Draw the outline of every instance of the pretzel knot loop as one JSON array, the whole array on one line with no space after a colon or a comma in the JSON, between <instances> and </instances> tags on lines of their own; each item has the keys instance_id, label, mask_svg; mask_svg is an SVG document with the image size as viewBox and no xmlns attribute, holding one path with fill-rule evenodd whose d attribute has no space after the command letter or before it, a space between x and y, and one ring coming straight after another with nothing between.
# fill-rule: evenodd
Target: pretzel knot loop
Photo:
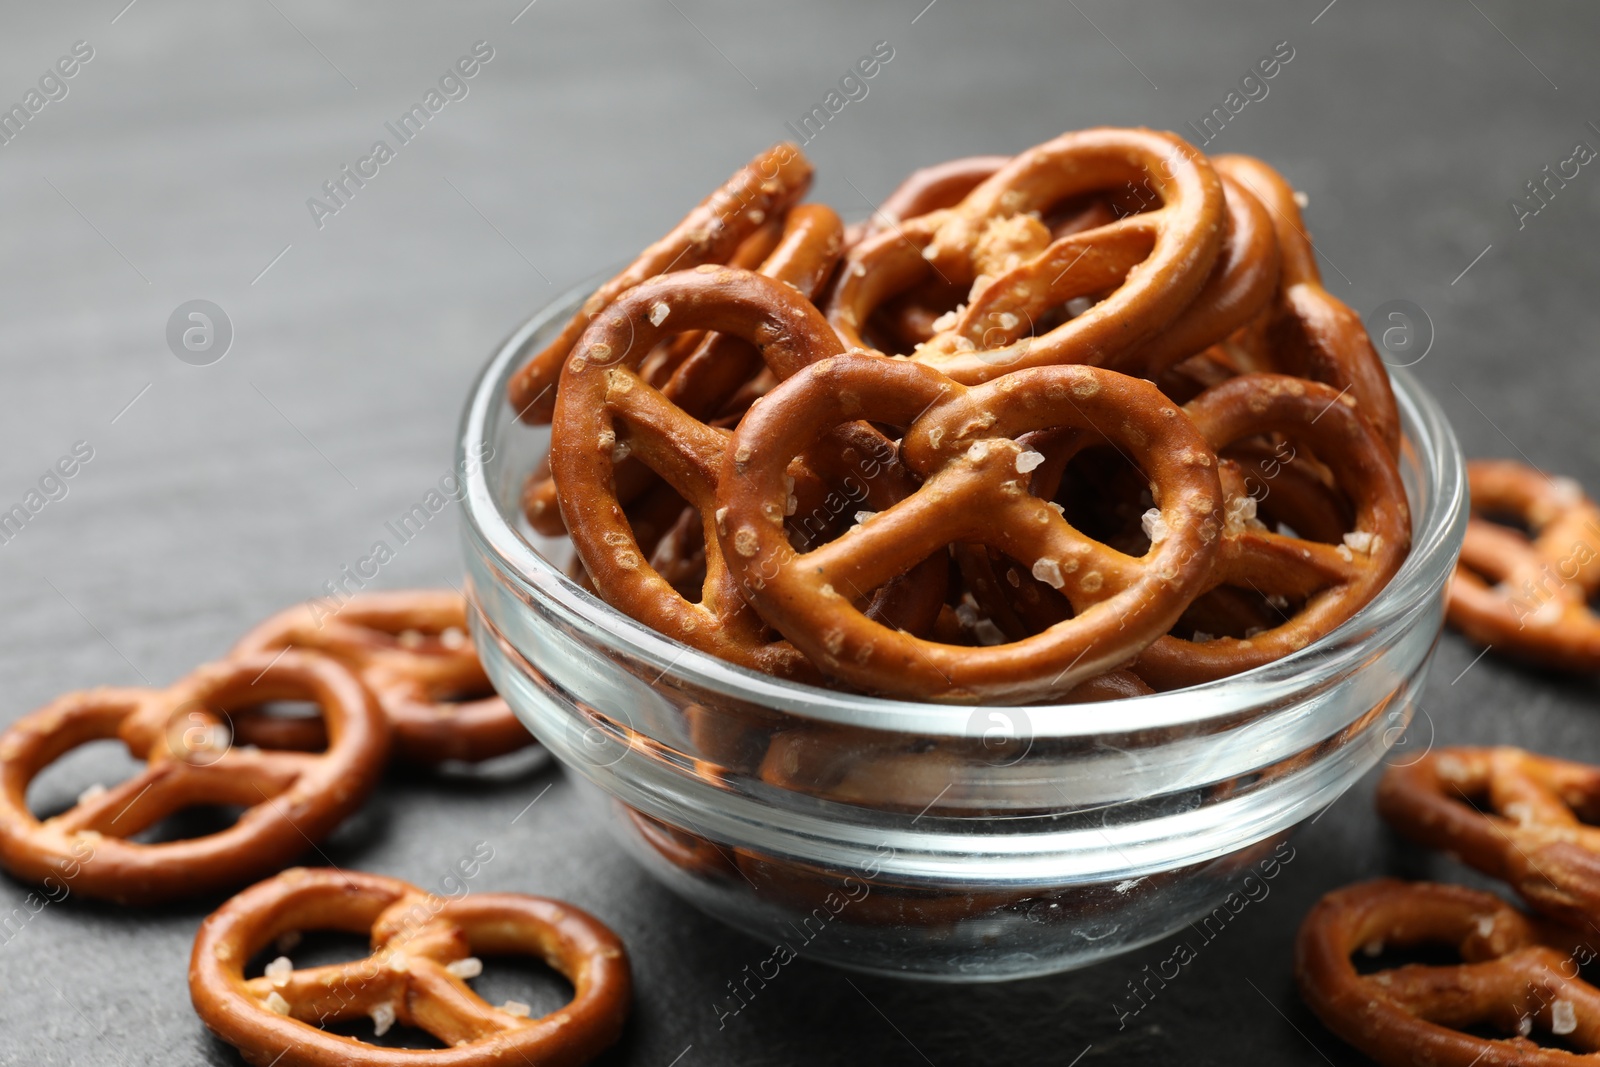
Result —
<instances>
[{"instance_id":1,"label":"pretzel knot loop","mask_svg":"<svg viewBox=\"0 0 1600 1067\"><path fill-rule=\"evenodd\" d=\"M1185 411L1219 455L1235 444L1264 434L1279 433L1298 446L1310 447L1354 505L1354 528L1336 545L1268 529L1254 518L1256 502L1243 483L1223 474L1228 497L1228 520L1210 585L1229 586L1302 603L1292 615L1280 611L1278 624L1246 637L1222 637L1202 643L1166 635L1141 654L1135 670L1156 688L1175 688L1220 678L1264 664L1301 649L1334 629L1370 601L1399 569L1410 547L1410 513L1396 463L1368 423L1331 387L1286 376L1253 373L1214 387L1187 405Z\"/></svg>"},{"instance_id":2,"label":"pretzel knot loop","mask_svg":"<svg viewBox=\"0 0 1600 1067\"><path fill-rule=\"evenodd\" d=\"M1297 938L1295 971L1303 998L1330 1029L1386 1067L1409 1067L1422 1063L1448 1067L1546 1067L1597 1062L1600 1051L1600 992L1579 977L1579 969L1595 961L1595 952L1571 930L1531 920L1493 895L1461 887L1384 879L1328 893L1306 917ZM1359 950L1377 956L1389 948L1452 947L1464 962L1451 965L1410 965L1359 974L1350 957ZM1558 1040L1558 1047L1542 1045L1529 1038L1537 1030ZM1499 1040L1476 1035L1486 1028L1509 1036Z\"/></svg>"},{"instance_id":3,"label":"pretzel knot loop","mask_svg":"<svg viewBox=\"0 0 1600 1067\"><path fill-rule=\"evenodd\" d=\"M339 662L312 652L257 654L203 666L167 690L101 689L68 694L16 723L0 737L0 864L17 877L37 882L54 876L86 895L126 903L153 903L233 886L286 864L328 834L361 804L381 774L388 747L387 724L359 679ZM90 741L117 738L148 765L140 774L114 787L86 794L69 810L41 821L26 805L27 786L41 770L67 752ZM229 746L229 714L275 700L311 700L323 708L328 750L315 754ZM127 840L181 810L199 805L231 805L246 808L230 828L198 838L148 844Z\"/></svg>"},{"instance_id":4,"label":"pretzel knot loop","mask_svg":"<svg viewBox=\"0 0 1600 1067\"><path fill-rule=\"evenodd\" d=\"M232 656L277 652L286 648L311 649L336 658L355 671L377 700L392 727L397 753L412 762L433 764L447 760L482 761L523 748L534 741L505 702L495 694L468 635L467 603L461 595L448 589L357 594L334 610L316 601L286 609L257 626L234 647ZM319 719L291 719L241 713L233 719L236 740L272 748L317 751L326 745L326 732Z\"/></svg>"},{"instance_id":5,"label":"pretzel knot loop","mask_svg":"<svg viewBox=\"0 0 1600 1067\"><path fill-rule=\"evenodd\" d=\"M1600 510L1571 479L1549 477L1539 471L1511 461L1474 461L1468 464L1472 511L1450 594L1449 621L1475 640L1540 663L1568 670L1588 671L1600 668L1600 621L1587 604L1600 589ZM1492 522L1488 516L1510 516L1532 530L1532 540L1515 529Z\"/></svg>"},{"instance_id":6,"label":"pretzel knot loop","mask_svg":"<svg viewBox=\"0 0 1600 1067\"><path fill-rule=\"evenodd\" d=\"M977 186L956 206L916 216L861 242L847 254L830 303L830 320L849 346L863 346L862 331L872 313L887 300L931 278L972 291L952 323L919 348L916 357L961 383L974 384L1017 369L1067 363L1112 364L1177 318L1202 289L1222 247L1226 209L1221 181L1201 154L1174 135L1148 130L1093 129L1065 134L1017 156ZM1121 191L1125 187L1148 197L1147 209L1055 240L1037 216L1078 196ZM1081 314L1046 330L1037 327L1068 301L1111 293Z\"/></svg>"},{"instance_id":7,"label":"pretzel knot loop","mask_svg":"<svg viewBox=\"0 0 1600 1067\"><path fill-rule=\"evenodd\" d=\"M764 619L750 610L714 534L720 467L730 434L696 420L642 378L637 368L660 339L681 330L712 330L750 342L777 376L789 376L820 356L842 352L839 341L807 299L787 285L745 270L711 267L665 275L635 287L612 304L583 335L564 373L552 431L551 467L574 546L596 588L606 600L665 634L741 665L787 676L812 673L801 655L786 642L771 639ZM706 547L705 574L699 601L691 603L651 564L617 496L615 465L629 455L657 473L699 517ZM839 467L858 476L859 499L888 506L909 487L891 462L893 447L866 427L834 435L807 458L820 469L814 475L804 462L779 474L784 493L775 504L778 521L791 513L789 477L816 479ZM926 567L917 588L903 586L897 604L878 603L888 613L904 606L911 626L931 622L943 598L942 567Z\"/></svg>"},{"instance_id":8,"label":"pretzel knot loop","mask_svg":"<svg viewBox=\"0 0 1600 1067\"><path fill-rule=\"evenodd\" d=\"M1536 755L1516 748L1456 748L1434 750L1410 765L1393 767L1383 777L1377 793L1378 809L1403 835L1425 845L1449 852L1474 867L1511 884L1532 906L1558 919L1584 925L1600 914L1600 831L1593 824L1600 815L1600 767Z\"/></svg>"},{"instance_id":9,"label":"pretzel knot loop","mask_svg":"<svg viewBox=\"0 0 1600 1067\"><path fill-rule=\"evenodd\" d=\"M725 451L717 500L721 552L760 614L827 671L867 690L941 701L985 700L1022 701L1063 693L1088 678L1117 667L1170 627L1206 579L1221 531L1221 493L1214 454L1188 420L1148 382L1085 366L1034 368L970 389L917 362L854 353L816 363L776 388L744 418ZM1066 596L1076 615L1030 638L986 648L949 645L899 631L868 618L857 606L869 593L959 541L989 545L1019 561ZM905 428L900 458L922 481L917 491L820 547L797 553L782 523L786 471L791 461L827 432L857 420ZM1045 428L1100 434L1126 450L1146 476L1170 535L1138 559L1079 533L1051 504L1030 492L1031 472L1042 458L1019 445L1017 438Z\"/></svg>"},{"instance_id":10,"label":"pretzel knot loop","mask_svg":"<svg viewBox=\"0 0 1600 1067\"><path fill-rule=\"evenodd\" d=\"M204 921L196 938L189 970L190 995L204 1024L253 1064L289 1067L372 1067L536 1064L569 1067L587 1062L617 1040L632 999L630 969L623 945L611 931L583 910L552 900L513 893L440 898L397 879L357 872L292 869L241 892ZM485 1003L467 983L474 952L530 954L542 958L573 983L574 1000L542 1019ZM362 960L246 979L243 972L250 959L282 934L305 930L370 931L373 954ZM368 1016L382 1028L397 1022L427 1031L448 1047L437 1051L384 1048L322 1030L322 1024Z\"/></svg>"}]
</instances>

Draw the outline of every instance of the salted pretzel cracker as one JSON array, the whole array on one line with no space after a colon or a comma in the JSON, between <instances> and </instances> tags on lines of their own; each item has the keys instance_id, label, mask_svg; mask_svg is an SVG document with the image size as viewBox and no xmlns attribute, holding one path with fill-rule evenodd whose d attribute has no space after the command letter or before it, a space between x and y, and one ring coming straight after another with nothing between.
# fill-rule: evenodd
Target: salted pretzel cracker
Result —
<instances>
[{"instance_id":1,"label":"salted pretzel cracker","mask_svg":"<svg viewBox=\"0 0 1600 1067\"><path fill-rule=\"evenodd\" d=\"M1305 600L1302 607L1273 628L1248 637L1219 637L1202 643L1167 635L1152 643L1137 659L1134 670L1159 691L1217 679L1261 666L1306 647L1352 617L1382 589L1403 564L1412 540L1407 495L1392 455L1350 398L1327 385L1283 375L1249 374L1208 390L1183 408L1212 449L1220 455L1237 442L1275 432L1313 451L1354 506L1354 528L1336 545L1271 531L1252 519L1256 503L1239 481L1227 497L1228 517L1207 587L1229 585L1266 595Z\"/></svg>"},{"instance_id":2,"label":"salted pretzel cracker","mask_svg":"<svg viewBox=\"0 0 1600 1067\"><path fill-rule=\"evenodd\" d=\"M739 579L729 568L711 530L717 506L716 494L728 433L696 420L639 377L636 362L667 332L684 329L712 330L749 341L779 375L789 375L819 356L840 352L839 342L817 311L793 288L751 272L709 266L656 278L629 291L608 307L585 334L562 376L563 392L553 424L551 457L562 510L576 550L602 596L635 618L687 644L740 665L787 677L814 675L804 656L786 642L770 640L766 622L745 603ZM647 561L615 492L614 472L620 446L671 485L698 512L706 531L706 575L699 603L688 603ZM944 594L939 572L929 567L918 583L901 583L913 617L932 619ZM891 503L901 492L890 477L863 477L869 502ZM790 486L785 482L778 518L789 514ZM859 433L861 448L873 443Z\"/></svg>"},{"instance_id":3,"label":"salted pretzel cracker","mask_svg":"<svg viewBox=\"0 0 1600 1067\"><path fill-rule=\"evenodd\" d=\"M1378 810L1404 837L1447 852L1481 871L1507 882L1537 909L1557 919L1582 925L1600 916L1600 827L1600 767L1538 755L1512 747L1482 748L1458 747L1433 750L1411 764L1390 766L1376 791Z\"/></svg>"},{"instance_id":4,"label":"salted pretzel cracker","mask_svg":"<svg viewBox=\"0 0 1600 1067\"><path fill-rule=\"evenodd\" d=\"M1303 999L1329 1029L1385 1067L1571 1067L1600 1064L1600 992L1579 977L1579 965L1593 961L1595 953L1571 930L1533 921L1495 896L1463 887L1385 879L1342 888L1326 895L1305 917L1296 942L1295 975ZM1389 948L1454 948L1463 962L1443 965L1413 964L1361 974L1351 959L1360 950L1377 956ZM1559 1040L1545 1045L1530 1039L1535 1030ZM1499 1031L1503 1039L1477 1036L1483 1030Z\"/></svg>"},{"instance_id":5,"label":"salted pretzel cracker","mask_svg":"<svg viewBox=\"0 0 1600 1067\"><path fill-rule=\"evenodd\" d=\"M591 319L624 292L646 280L669 271L729 261L741 244L765 223L797 202L809 187L814 169L795 144L782 142L756 156L689 213L670 233L646 249L622 272L599 287L546 347L532 357L508 383L508 400L520 418L535 424L548 422L554 413L557 385L562 368Z\"/></svg>"},{"instance_id":6,"label":"salted pretzel cracker","mask_svg":"<svg viewBox=\"0 0 1600 1067\"><path fill-rule=\"evenodd\" d=\"M193 1006L208 1029L258 1067L447 1067L576 1067L593 1059L618 1039L630 1007L633 986L625 948L613 932L584 911L556 900L511 893L476 893L459 897L437 897L398 879L360 872L295 868L244 890L209 916L200 926L190 960L189 985ZM542 959L572 982L574 999L555 1013L530 1019L526 1005L490 1006L475 993L467 980L483 968L475 953L528 955ZM362 960L245 978L244 971L250 960L284 934L320 930L370 934L373 954ZM382 1047L323 1029L326 1024L370 1017L380 1033L396 1023L427 1031L446 1047L436 1050Z\"/></svg>"},{"instance_id":7,"label":"salted pretzel cracker","mask_svg":"<svg viewBox=\"0 0 1600 1067\"><path fill-rule=\"evenodd\" d=\"M874 310L895 295L933 277L973 290L952 324L917 351L914 357L964 384L975 384L1017 369L1067 363L1106 364L1151 338L1177 318L1204 286L1221 249L1225 207L1222 183L1202 154L1174 135L1147 130L1101 128L1068 133L1018 155L952 208L921 215L867 239L848 252L829 303L829 319L849 347L863 347L862 332ZM1124 185L1147 187L1160 206L1055 240L1036 214L1080 195L1114 191ZM1034 337L1029 333L1048 313L1073 299L1110 294L1083 313Z\"/></svg>"},{"instance_id":8,"label":"salted pretzel cracker","mask_svg":"<svg viewBox=\"0 0 1600 1067\"><path fill-rule=\"evenodd\" d=\"M1572 479L1551 476L1510 460L1475 460L1467 463L1472 513L1449 595L1447 620L1472 639L1506 653L1564 670L1589 671L1600 669L1600 621L1588 604L1600 589L1600 509ZM1498 515L1521 519L1533 533L1532 539L1491 519Z\"/></svg>"},{"instance_id":9,"label":"salted pretzel cracker","mask_svg":"<svg viewBox=\"0 0 1600 1067\"><path fill-rule=\"evenodd\" d=\"M641 376L661 389L663 395L690 415L707 422L763 367L760 355L748 341L732 335L717 333L702 337L699 331L690 331L678 337L701 338L662 382L641 367ZM825 205L803 204L793 207L785 218L780 238L761 261L757 272L793 287L806 297L815 299L832 275L842 249L843 225L836 213ZM524 510L533 529L549 537L565 533L553 476L531 478L523 496ZM659 480L638 461L624 459L614 471L618 499L626 505Z\"/></svg>"},{"instance_id":10,"label":"salted pretzel cracker","mask_svg":"<svg viewBox=\"0 0 1600 1067\"><path fill-rule=\"evenodd\" d=\"M717 503L717 533L724 557L758 611L826 672L868 691L936 701L1024 701L1062 694L1086 679L1116 668L1171 625L1206 580L1221 528L1221 495L1213 455L1193 426L1149 382L1084 366L1033 368L969 390L921 363L853 353L815 363L773 390L743 420L724 453ZM958 542L975 542L999 548L1060 588L1078 610L1077 616L1029 639L981 648L948 645L886 627L864 616L851 602ZM1081 534L1045 501L1027 492L1033 458L1016 439L1036 430L1066 427L1101 432L1128 449L1148 476L1172 536L1141 559L1129 557ZM835 427L859 419L906 428L900 458L923 482L914 493L821 548L797 554L784 535L785 472L792 459Z\"/></svg>"},{"instance_id":11,"label":"salted pretzel cracker","mask_svg":"<svg viewBox=\"0 0 1600 1067\"><path fill-rule=\"evenodd\" d=\"M1237 182L1268 209L1276 232L1281 261L1278 299L1267 320L1266 341L1269 348L1268 365L1273 369L1322 382L1340 391L1348 391L1393 454L1399 454L1400 420L1388 374L1372 343L1360 316L1323 287L1314 247L1305 228L1294 189L1276 170L1259 160L1245 155L1220 155L1211 160L1219 173Z\"/></svg>"},{"instance_id":12,"label":"salted pretzel cracker","mask_svg":"<svg viewBox=\"0 0 1600 1067\"><path fill-rule=\"evenodd\" d=\"M513 752L535 742L505 702L495 694L468 634L467 602L453 589L359 593L334 609L319 601L300 604L273 615L242 638L229 655L272 653L287 648L306 648L330 655L351 667L372 692L390 723L396 755L415 763L432 764L450 760L477 762ZM326 732L320 718L290 719L240 713L233 722L236 741L265 747L315 751L326 745Z\"/></svg>"},{"instance_id":13,"label":"salted pretzel cracker","mask_svg":"<svg viewBox=\"0 0 1600 1067\"><path fill-rule=\"evenodd\" d=\"M126 904L151 904L232 887L285 865L325 837L361 805L378 781L388 750L388 724L356 674L334 659L309 651L241 656L200 667L168 689L100 689L69 693L0 733L0 866L25 882L64 878L76 893ZM86 792L71 809L42 820L26 805L28 784L47 766L79 745L115 738L147 765L141 773L108 789ZM275 700L308 700L320 705L327 724L328 750L315 754L229 746L229 714ZM181 810L198 805L235 805L245 809L230 828L197 838L146 844L128 839Z\"/></svg>"},{"instance_id":14,"label":"salted pretzel cracker","mask_svg":"<svg viewBox=\"0 0 1600 1067\"><path fill-rule=\"evenodd\" d=\"M1277 236L1268 210L1229 175L1221 176L1225 206L1225 232L1222 248L1202 289L1174 320L1141 347L1107 364L1113 368L1156 380L1174 365L1226 340L1232 334L1256 318L1267 308L1279 284L1280 259Z\"/></svg>"}]
</instances>

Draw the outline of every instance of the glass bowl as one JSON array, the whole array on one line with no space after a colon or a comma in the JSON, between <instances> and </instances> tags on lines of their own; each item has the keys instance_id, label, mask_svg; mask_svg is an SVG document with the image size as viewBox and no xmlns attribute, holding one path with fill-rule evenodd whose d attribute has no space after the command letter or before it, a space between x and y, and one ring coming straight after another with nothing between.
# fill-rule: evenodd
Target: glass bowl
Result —
<instances>
[{"instance_id":1,"label":"glass bowl","mask_svg":"<svg viewBox=\"0 0 1600 1067\"><path fill-rule=\"evenodd\" d=\"M1174 692L1096 704L968 707L872 698L785 682L744 670L677 643L613 609L565 575L571 545L533 534L520 513L522 483L545 452L549 430L517 422L505 398L506 379L557 332L594 286L585 284L536 314L500 347L476 384L462 422L458 457L466 474L464 545L478 646L495 687L569 771L620 841L649 871L691 903L771 946L755 970L767 980L795 954L869 972L950 981L1015 979L1086 966L1186 927L1220 930L1295 854L1287 838L1372 768L1408 725L1442 625L1445 587L1462 540L1466 498L1461 451L1440 409L1408 373L1393 375L1406 441L1401 463L1413 513L1414 546L1402 569L1373 602L1332 634L1289 657L1239 676Z\"/></svg>"}]
</instances>

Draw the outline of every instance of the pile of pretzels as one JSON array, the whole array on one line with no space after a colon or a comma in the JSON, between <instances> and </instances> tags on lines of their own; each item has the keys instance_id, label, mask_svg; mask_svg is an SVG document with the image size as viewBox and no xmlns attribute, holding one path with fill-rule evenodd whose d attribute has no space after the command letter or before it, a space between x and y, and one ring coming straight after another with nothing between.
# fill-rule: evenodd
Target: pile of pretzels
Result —
<instances>
[{"instance_id":1,"label":"pile of pretzels","mask_svg":"<svg viewBox=\"0 0 1600 1067\"><path fill-rule=\"evenodd\" d=\"M1304 919L1296 946L1295 973L1303 998L1330 1029L1380 1063L1394 1067L1429 1064L1445 1067L1550 1067L1600 1062L1600 989L1592 983L1600 950L1600 767L1504 748L1442 748L1386 773L1378 788L1378 810L1405 838L1448 854L1515 889L1534 913L1519 911L1494 894L1454 885L1385 879L1346 887L1325 896Z\"/></svg>"},{"instance_id":2,"label":"pile of pretzels","mask_svg":"<svg viewBox=\"0 0 1600 1067\"><path fill-rule=\"evenodd\" d=\"M571 536L575 578L619 610L677 640L734 664L790 679L919 701L1009 703L1097 699L1181 688L1249 670L1304 648L1359 612L1395 574L1410 548L1411 520L1397 464L1401 428L1388 378L1358 315L1324 289L1292 186L1264 163L1242 156L1207 157L1172 133L1103 127L1068 133L1012 157L965 158L914 172L865 223L847 228L828 206L801 202L813 170L796 146L782 143L756 157L594 295L510 381L508 401L524 421L551 424L550 456L525 485L525 515L534 533Z\"/></svg>"},{"instance_id":3,"label":"pile of pretzels","mask_svg":"<svg viewBox=\"0 0 1600 1067\"><path fill-rule=\"evenodd\" d=\"M227 890L270 874L224 904L199 927L189 970L190 997L204 1024L254 1064L287 1067L585 1063L617 1040L631 1005L631 973L625 949L615 934L586 912L560 901L517 894L436 895L394 878L364 872L284 868L325 840L369 798L391 756L415 765L492 759L536 743L491 686L468 633L467 601L450 589L363 594L297 605L257 625L223 659L197 668L167 688L101 688L68 693L0 732L0 868L40 889L27 897L31 911L76 894L126 905L152 905ZM28 804L29 785L47 767L81 745L117 739L146 766L126 782L90 787L66 810L40 817ZM526 1004L489 1005L468 984L483 969L477 952L539 956L571 981L574 999L551 1014L533 1019ZM300 969L280 955L255 977L245 974L269 947L323 929L370 935L373 952L362 961ZM230 827L198 836L151 841L138 838L180 811L210 805L243 809ZM384 1048L325 1028L364 1017L379 1037L396 1023L429 1032L448 1049L442 1053ZM308 701L317 715L281 715L273 705Z\"/></svg>"},{"instance_id":4,"label":"pile of pretzels","mask_svg":"<svg viewBox=\"0 0 1600 1067\"><path fill-rule=\"evenodd\" d=\"M1304 919L1296 945L1295 974L1303 998L1328 1028L1381 1064L1402 1067L1423 1063L1447 1067L1541 1067L1600 1063L1600 988L1594 983L1600 940L1600 767L1509 748L1441 748L1386 772L1376 791L1379 812L1401 835L1510 885L1532 909L1525 913L1490 893L1455 885L1385 879L1344 887L1325 896ZM1472 513L1449 594L1448 621L1490 650L1539 666L1577 672L1600 671L1600 624L1588 602L1600 589L1600 509L1576 481L1507 459L1479 459L1467 464Z\"/></svg>"}]
</instances>

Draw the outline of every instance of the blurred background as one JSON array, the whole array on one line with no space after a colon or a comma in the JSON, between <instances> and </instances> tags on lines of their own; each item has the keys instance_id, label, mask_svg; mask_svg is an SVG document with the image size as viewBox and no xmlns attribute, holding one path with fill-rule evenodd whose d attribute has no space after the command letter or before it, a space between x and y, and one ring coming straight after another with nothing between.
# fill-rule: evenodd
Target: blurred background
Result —
<instances>
[{"instance_id":1,"label":"blurred background","mask_svg":"<svg viewBox=\"0 0 1600 1067\"><path fill-rule=\"evenodd\" d=\"M498 339L574 282L636 253L760 148L786 137L834 90L850 98L803 146L818 168L813 197L861 218L912 168L961 154L1012 153L1071 128L1105 124L1171 128L1210 151L1259 154L1303 189L1327 287L1370 319L1391 363L1410 364L1451 414L1468 456L1518 457L1600 487L1592 345L1600 319L1592 252L1600 190L1597 168L1529 190L1600 135L1600 8L1575 2L1318 0L774 3L687 0L322 4L301 0L78 0L0 8L0 203L0 513L40 493L26 523L0 529L2 723L73 687L166 683L225 650L256 618L320 593L451 469L453 428L470 382ZM1167 945L1077 975L997 987L915 987L794 964L773 991L721 1027L713 1004L766 949L698 915L644 879L578 810L557 770L519 765L496 773L397 780L326 848L336 862L427 882L480 839L497 850L481 884L572 899L618 929L633 951L638 993L630 1031L606 1062L658 1065L1013 1062L1358 1063L1294 998L1288 954L1297 918L1320 892L1378 872L1427 872L1377 825L1364 784L1307 832L1274 889L1131 1020L1113 1007ZM205 1033L188 1006L184 971L194 924L213 902L138 914L71 901L48 909L0 946L0 1063L240 1062ZM1412 743L1504 741L1600 758L1591 685L1508 667L1447 634ZM460 580L454 504L369 583L390 588ZM561 1001L560 983L530 971L518 996L545 1011ZM420 131L390 131L431 90L441 99ZM840 78L875 53L878 73L841 91ZM66 455L82 461L71 479L40 481ZM1280 60L1272 79L1240 85L1265 56ZM0 913L22 900L22 886L0 880ZM382 139L392 158L362 165Z\"/></svg>"}]
</instances>

